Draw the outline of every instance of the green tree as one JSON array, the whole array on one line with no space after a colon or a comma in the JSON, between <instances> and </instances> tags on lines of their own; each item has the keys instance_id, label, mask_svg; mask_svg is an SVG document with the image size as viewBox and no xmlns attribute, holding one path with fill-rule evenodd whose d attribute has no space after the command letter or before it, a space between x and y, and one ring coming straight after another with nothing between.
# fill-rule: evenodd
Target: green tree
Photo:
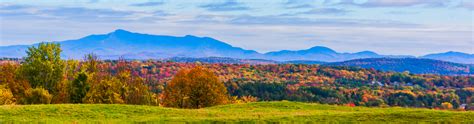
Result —
<instances>
[{"instance_id":1,"label":"green tree","mask_svg":"<svg viewBox=\"0 0 474 124\"><path fill-rule=\"evenodd\" d=\"M99 60L96 54L92 53L90 53L84 56L84 59L85 63L84 61L85 68L88 73L97 73L99 71L98 66L100 61Z\"/></svg>"},{"instance_id":2,"label":"green tree","mask_svg":"<svg viewBox=\"0 0 474 124\"><path fill-rule=\"evenodd\" d=\"M33 46L26 51L27 55L24 59L25 60L21 67L20 72L29 82L33 88L42 87L52 93L56 93L56 87L63 79L64 69L65 65L63 60L61 60L60 56L61 50L60 45L56 43L40 43L37 47Z\"/></svg>"},{"instance_id":3,"label":"green tree","mask_svg":"<svg viewBox=\"0 0 474 124\"><path fill-rule=\"evenodd\" d=\"M70 97L70 101L73 103L82 103L83 98L85 97L90 88L90 87L87 81L88 81L88 77L87 73L83 72L80 72L77 76L72 82L70 89L70 94L69 92Z\"/></svg>"},{"instance_id":4,"label":"green tree","mask_svg":"<svg viewBox=\"0 0 474 124\"><path fill-rule=\"evenodd\" d=\"M398 91L394 93L393 93L388 96L387 101L390 106L400 106L404 107L413 106L415 105L415 102L417 97L413 92L409 91Z\"/></svg>"},{"instance_id":5,"label":"green tree","mask_svg":"<svg viewBox=\"0 0 474 124\"><path fill-rule=\"evenodd\" d=\"M184 70L179 71L173 78L166 86L164 92L162 104L167 107L190 108L199 108L206 107L228 103L228 97L227 90L223 83L219 81L218 77L208 70L204 69L200 67L197 67L188 71Z\"/></svg>"}]
</instances>

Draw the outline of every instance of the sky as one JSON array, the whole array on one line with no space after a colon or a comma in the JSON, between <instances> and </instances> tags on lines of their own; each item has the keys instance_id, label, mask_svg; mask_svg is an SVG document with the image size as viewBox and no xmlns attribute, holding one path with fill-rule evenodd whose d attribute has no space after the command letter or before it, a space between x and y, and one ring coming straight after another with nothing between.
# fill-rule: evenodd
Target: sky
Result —
<instances>
[{"instance_id":1,"label":"sky","mask_svg":"<svg viewBox=\"0 0 474 124\"><path fill-rule=\"evenodd\" d=\"M131 1L119 0L69 0L65 1L47 0L0 0L0 46L30 44L46 41L58 41L76 39L92 34L105 34L120 29L141 33L178 36L191 35L203 37L211 37L230 44L234 46L257 51L262 53L279 50L294 50L307 49L314 46L325 46L340 52L355 52L368 50L387 55L420 55L451 51L474 53L474 0L468 0L135 0Z\"/></svg>"}]
</instances>

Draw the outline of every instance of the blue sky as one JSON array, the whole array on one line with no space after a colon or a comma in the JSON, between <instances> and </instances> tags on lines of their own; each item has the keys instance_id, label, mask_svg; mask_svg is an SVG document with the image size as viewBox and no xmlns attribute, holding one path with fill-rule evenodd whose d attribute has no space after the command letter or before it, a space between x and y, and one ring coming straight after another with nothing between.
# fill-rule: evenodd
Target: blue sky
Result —
<instances>
[{"instance_id":1,"label":"blue sky","mask_svg":"<svg viewBox=\"0 0 474 124\"><path fill-rule=\"evenodd\" d=\"M314 46L326 46L341 52L354 52L368 50L383 54L412 55L420 55L439 52L456 51L474 53L474 13L474 2L470 0L288 0L166 0L136 0L132 1L116 0L73 0L65 1L43 0L1 0L0 5L0 45L30 44L43 41L58 41L72 39L77 39L90 34L102 34L110 32L116 29L123 29L135 32L165 35L183 36L188 34L192 35L212 37L238 47L264 52L287 49L288 50L304 49Z\"/></svg>"}]
</instances>

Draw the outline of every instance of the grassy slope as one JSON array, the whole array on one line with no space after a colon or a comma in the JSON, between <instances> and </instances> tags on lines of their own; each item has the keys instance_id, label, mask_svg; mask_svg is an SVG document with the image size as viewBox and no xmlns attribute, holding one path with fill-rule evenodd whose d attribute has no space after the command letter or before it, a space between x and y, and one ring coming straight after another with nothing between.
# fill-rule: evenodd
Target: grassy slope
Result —
<instances>
[{"instance_id":1,"label":"grassy slope","mask_svg":"<svg viewBox=\"0 0 474 124\"><path fill-rule=\"evenodd\" d=\"M181 122L188 121L203 121L207 122L220 121L276 121L297 122L320 121L332 122L336 121L341 122L365 121L408 122L418 121L441 122L474 122L474 112L467 112L447 111L423 109L403 108L379 108L351 107L327 105L290 102L259 102L255 103L226 105L194 110L184 109L176 109L151 106L125 105L102 105L82 104L74 105L70 104L50 105L26 105L0 106L0 122L24 121L55 122L84 122L95 121L118 122L154 122L177 121Z\"/></svg>"}]
</instances>

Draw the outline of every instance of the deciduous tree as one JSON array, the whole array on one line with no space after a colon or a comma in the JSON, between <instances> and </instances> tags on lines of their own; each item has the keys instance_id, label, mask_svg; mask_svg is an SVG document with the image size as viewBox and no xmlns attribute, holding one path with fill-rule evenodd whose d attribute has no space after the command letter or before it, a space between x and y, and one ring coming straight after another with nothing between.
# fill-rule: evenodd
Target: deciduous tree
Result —
<instances>
[{"instance_id":1,"label":"deciduous tree","mask_svg":"<svg viewBox=\"0 0 474 124\"><path fill-rule=\"evenodd\" d=\"M23 76L27 79L33 88L42 87L54 94L56 91L55 87L63 80L64 66L65 68L64 61L60 57L61 49L59 44L55 43L40 43L37 47L33 46L26 51L27 55L24 59L24 62L21 67L20 71Z\"/></svg>"},{"instance_id":2,"label":"deciduous tree","mask_svg":"<svg viewBox=\"0 0 474 124\"><path fill-rule=\"evenodd\" d=\"M19 68L19 64L13 63L3 63L1 64L0 65L0 85L4 85L6 86L5 88L10 90L13 95L16 99L20 99L23 95L24 96L25 91L30 88L30 86L27 81L23 79L22 75L17 74L18 68Z\"/></svg>"},{"instance_id":3,"label":"deciduous tree","mask_svg":"<svg viewBox=\"0 0 474 124\"><path fill-rule=\"evenodd\" d=\"M167 84L165 88L162 102L164 106L172 107L185 108L199 108L206 107L228 103L228 96L226 88L223 83L219 81L218 77L208 70L204 69L201 67L197 67L190 70L183 70L179 71L171 81Z\"/></svg>"}]
</instances>

